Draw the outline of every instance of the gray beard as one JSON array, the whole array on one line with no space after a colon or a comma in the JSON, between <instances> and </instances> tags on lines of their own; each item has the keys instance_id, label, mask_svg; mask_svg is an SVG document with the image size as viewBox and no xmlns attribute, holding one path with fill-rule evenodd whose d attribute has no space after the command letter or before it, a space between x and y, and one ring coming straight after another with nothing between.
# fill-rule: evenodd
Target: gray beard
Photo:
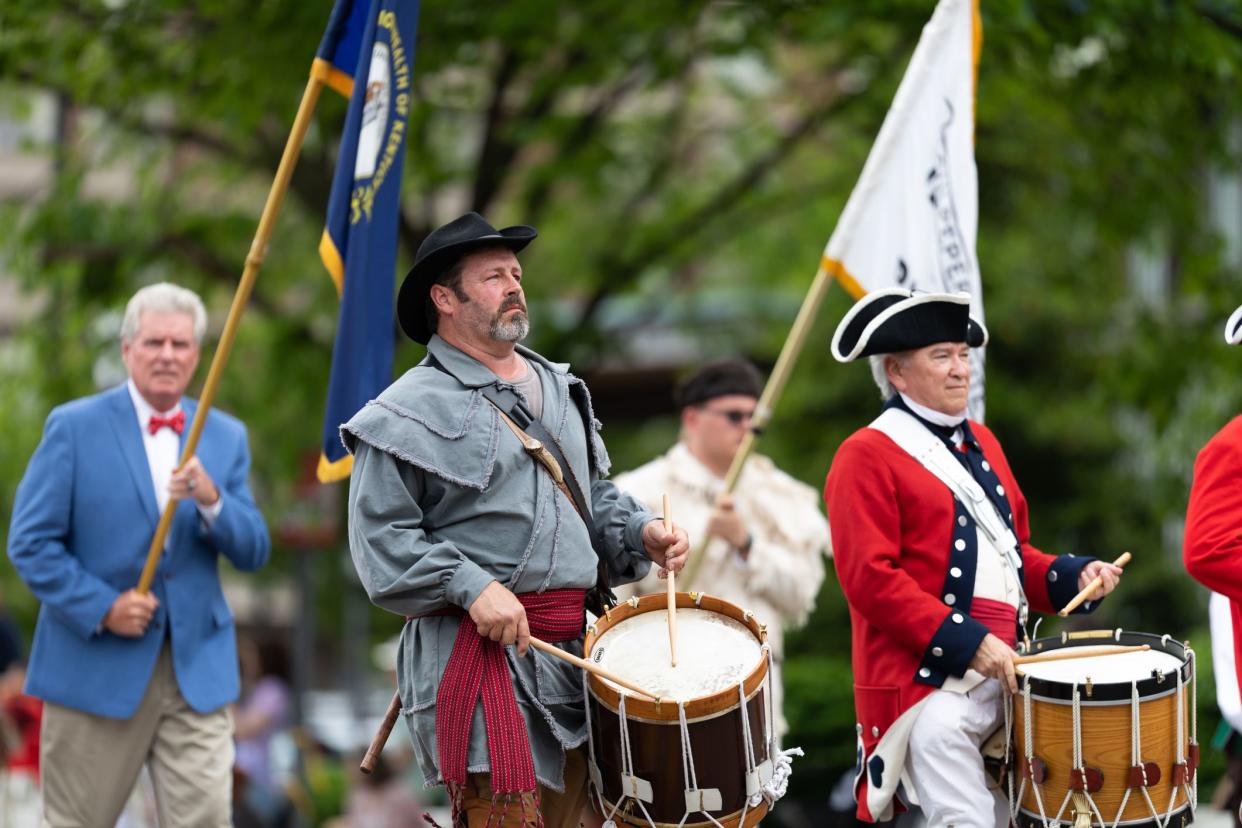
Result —
<instances>
[{"instance_id":1,"label":"gray beard","mask_svg":"<svg viewBox=\"0 0 1242 828\"><path fill-rule=\"evenodd\" d=\"M511 320L507 321L500 317L494 319L489 331L489 335L493 340L517 343L523 340L529 333L530 326L528 318L525 313L518 312Z\"/></svg>"}]
</instances>

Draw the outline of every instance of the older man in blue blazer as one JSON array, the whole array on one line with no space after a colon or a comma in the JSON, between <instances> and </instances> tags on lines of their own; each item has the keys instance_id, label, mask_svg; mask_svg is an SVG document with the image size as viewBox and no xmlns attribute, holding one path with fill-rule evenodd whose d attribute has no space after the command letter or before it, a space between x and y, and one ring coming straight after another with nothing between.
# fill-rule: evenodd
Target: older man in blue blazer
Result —
<instances>
[{"instance_id":1,"label":"older man in blue blazer","mask_svg":"<svg viewBox=\"0 0 1242 828\"><path fill-rule=\"evenodd\" d=\"M267 528L248 488L249 450L242 422L216 410L209 411L196 456L177 469L184 431L195 415L196 402L183 396L197 365L207 317L201 301L193 292L164 282L138 291L126 306L120 346L129 377L125 385L54 408L17 492L8 545L9 555L23 580L42 603L28 669L27 692L45 701L41 746L45 826L113 826L143 765L147 763L156 791L161 826L230 826L232 723L228 705L238 697L239 684L234 625L217 573L221 555L242 571L258 570L270 557ZM175 516L150 593L135 590L161 510L170 498L177 501Z\"/></svg>"}]
</instances>

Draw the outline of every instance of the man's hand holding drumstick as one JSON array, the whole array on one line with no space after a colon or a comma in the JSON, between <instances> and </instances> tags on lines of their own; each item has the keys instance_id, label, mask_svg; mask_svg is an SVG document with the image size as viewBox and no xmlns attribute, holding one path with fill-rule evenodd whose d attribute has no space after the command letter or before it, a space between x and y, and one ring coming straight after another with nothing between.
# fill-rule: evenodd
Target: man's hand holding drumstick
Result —
<instances>
[{"instance_id":1,"label":"man's hand holding drumstick","mask_svg":"<svg viewBox=\"0 0 1242 828\"><path fill-rule=\"evenodd\" d=\"M1016 654L1013 649L995 635L987 633L979 645L968 666L986 677L997 679L1010 694L1016 694L1018 690L1014 661Z\"/></svg>"},{"instance_id":2,"label":"man's hand holding drumstick","mask_svg":"<svg viewBox=\"0 0 1242 828\"><path fill-rule=\"evenodd\" d=\"M996 679L1012 694L1016 694L1018 690L1015 668L1016 652L999 638L989 633L983 638L968 667L987 677ZM1113 563L1098 560L1090 562L1081 570L1079 580L1080 592L1059 613L1063 618L1084 601L1101 599L1115 589L1119 581L1123 566L1130 561L1130 553L1126 552Z\"/></svg>"},{"instance_id":3,"label":"man's hand holding drumstick","mask_svg":"<svg viewBox=\"0 0 1242 828\"><path fill-rule=\"evenodd\" d=\"M642 537L645 550L649 558L660 567L658 575L661 579L667 578L668 570L679 571L685 566L690 551L687 532L674 524L671 530L665 526L665 522L661 517L647 522L643 528Z\"/></svg>"},{"instance_id":4,"label":"man's hand holding drumstick","mask_svg":"<svg viewBox=\"0 0 1242 828\"><path fill-rule=\"evenodd\" d=\"M1080 573L1079 582L1079 593L1057 614L1064 618L1085 601L1101 599L1115 589L1122 573L1122 569L1132 558L1127 550L1112 563L1097 560L1087 564Z\"/></svg>"}]
</instances>

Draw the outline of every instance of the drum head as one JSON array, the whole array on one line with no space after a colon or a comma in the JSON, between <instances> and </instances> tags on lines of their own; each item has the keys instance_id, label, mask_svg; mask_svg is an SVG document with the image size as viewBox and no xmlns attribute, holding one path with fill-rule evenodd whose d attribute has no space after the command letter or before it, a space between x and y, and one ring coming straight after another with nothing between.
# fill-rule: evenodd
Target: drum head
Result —
<instances>
[{"instance_id":1,"label":"drum head","mask_svg":"<svg viewBox=\"0 0 1242 828\"><path fill-rule=\"evenodd\" d=\"M1029 663L1021 666L1021 670L1035 678L1059 682L1084 684L1089 678L1094 682L1128 682L1153 678L1153 671L1170 676L1181 666L1182 660L1171 654L1153 650L1136 652L1114 652L1122 649L1120 645L1091 647L1092 652L1100 652L1098 656L1084 656L1072 659L1042 663Z\"/></svg>"},{"instance_id":2,"label":"drum head","mask_svg":"<svg viewBox=\"0 0 1242 828\"><path fill-rule=\"evenodd\" d=\"M1041 638L1032 643L1031 654L1062 653L1081 648L1084 655L1070 659L1022 664L1017 669L1028 678L1019 678L1020 685L1029 680L1033 696L1052 700L1071 701L1074 686L1084 687L1089 681L1092 685L1091 700L1095 702L1130 701L1133 683L1137 683L1138 695L1144 698L1170 693L1177 687L1179 671L1184 684L1191 680L1191 668L1187 652L1182 644L1166 636L1117 630L1067 634L1061 637ZM1150 650L1091 656L1087 653L1103 653L1144 644Z\"/></svg>"},{"instance_id":3,"label":"drum head","mask_svg":"<svg viewBox=\"0 0 1242 828\"><path fill-rule=\"evenodd\" d=\"M603 632L591 647L590 659L611 672L671 701L689 701L736 687L760 665L764 656L759 642L748 627L728 616L698 608L679 608L677 612L677 667L671 665L667 613L659 611L645 612L622 620ZM609 687L619 689L605 679Z\"/></svg>"}]
</instances>

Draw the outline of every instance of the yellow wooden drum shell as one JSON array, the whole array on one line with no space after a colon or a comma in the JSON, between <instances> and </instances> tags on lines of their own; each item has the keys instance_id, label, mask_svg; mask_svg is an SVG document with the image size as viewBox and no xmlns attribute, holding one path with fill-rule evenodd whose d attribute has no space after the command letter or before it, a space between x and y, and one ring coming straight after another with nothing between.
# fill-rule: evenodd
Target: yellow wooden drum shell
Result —
<instances>
[{"instance_id":1,"label":"yellow wooden drum shell","mask_svg":"<svg viewBox=\"0 0 1242 828\"><path fill-rule=\"evenodd\" d=\"M1066 647L1146 644L1153 650L1174 656L1181 664L1176 670L1156 671L1148 678L1134 677L1138 687L1140 762L1157 764L1161 778L1146 790L1152 800L1150 806L1139 787L1132 788L1120 817L1121 825L1153 824L1152 805L1160 818L1183 811L1171 821L1174 827L1191 820L1186 786L1174 786L1175 766L1178 760L1178 715L1181 710L1181 755L1195 773L1191 742L1194 675L1194 652L1167 637L1125 631L1092 631L1036 640L1032 652L1063 651ZM1132 685L1129 680L1078 685L1083 765L1103 772L1102 786L1090 795L1106 824L1112 826L1127 792L1132 762ZM1040 787L1044 813L1050 819L1056 815L1070 787L1074 750L1074 711L1071 684L1031 675L1031 737L1033 757L1046 765L1046 776ZM1012 699L1014 746L1013 791L1016 796L1023 782L1022 768L1026 750L1026 710L1022 693ZM1039 823L1040 807L1031 781L1027 779L1020 803L1019 826ZM1062 815L1062 821L1071 817L1072 802ZM1029 678L1019 676L1020 685Z\"/></svg>"},{"instance_id":2,"label":"yellow wooden drum shell","mask_svg":"<svg viewBox=\"0 0 1242 828\"><path fill-rule=\"evenodd\" d=\"M1082 705L1082 745L1084 764L1104 771L1103 787L1092 795L1106 821L1111 825L1124 796L1131 762L1131 713L1129 701L1101 706ZM1047 764L1047 776L1041 790L1046 814L1052 818L1068 790L1073 754L1073 707L1068 704L1032 700L1032 737L1034 756ZM1176 760L1176 697L1172 694L1140 703L1140 712L1143 762L1155 762L1161 770L1161 781L1147 789L1160 815L1167 811L1172 787L1172 769ZM1146 801L1137 789L1132 792L1121 821L1150 819L1151 813ZM1025 756L1025 719L1021 696L1014 698L1014 726L1017 758ZM1021 807L1035 815L1040 811L1029 782ZM1183 756L1189 751L1188 697L1183 703ZM1173 811L1187 805L1184 790L1179 788Z\"/></svg>"}]
</instances>

